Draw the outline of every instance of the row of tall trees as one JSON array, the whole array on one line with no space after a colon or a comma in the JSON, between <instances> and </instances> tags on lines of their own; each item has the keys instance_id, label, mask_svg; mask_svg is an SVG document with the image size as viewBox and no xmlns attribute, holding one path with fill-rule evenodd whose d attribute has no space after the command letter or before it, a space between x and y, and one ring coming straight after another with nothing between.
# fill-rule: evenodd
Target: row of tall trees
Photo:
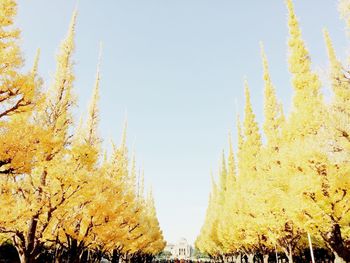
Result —
<instances>
[{"instance_id":1,"label":"row of tall trees","mask_svg":"<svg viewBox=\"0 0 350 263\"><path fill-rule=\"evenodd\" d=\"M138 258L139 262L148 260L163 250L165 243L157 218L152 193L144 193L143 175L137 172L135 157L130 160L126 143L126 124L120 145L112 144L112 152L108 155L102 147L102 139L99 135L98 128L100 118L98 105L99 95L100 71L98 67L90 105L85 115L76 126L73 120L72 110L76 107L76 97L73 90L75 77L73 67L74 39L77 14L74 12L67 35L62 42L57 57L56 71L48 89L44 89L44 84L38 73L39 51L32 68L28 73L23 73L23 59L19 45L20 31L13 26L17 8L16 0L0 0L0 198L0 241L9 241L16 247L21 262L29 263L39 261L45 254L47 263L50 260L57 262L99 262L102 256L110 258L114 262L119 262L120 257L126 260Z\"/></svg>"},{"instance_id":2,"label":"row of tall trees","mask_svg":"<svg viewBox=\"0 0 350 263\"><path fill-rule=\"evenodd\" d=\"M329 80L333 95L327 104L322 91L320 77L312 70L310 56L303 40L301 32L294 10L292 0L287 0L289 35L288 45L289 49L288 62L294 94L290 113L286 116L278 99L270 76L267 59L262 46L262 55L264 90L264 120L263 127L264 143L251 104L248 83L245 81L245 104L243 125L237 119L238 149L236 157L230 139L228 158L223 155L218 181L213 180L205 221L196 242L196 247L214 257L235 260L237 255L245 255L249 262L253 262L254 256L258 254L266 263L270 253L285 253L290 263L300 251L309 248L308 235L310 236L314 247L326 249L334 254L336 262L350 262L350 102L350 74L349 67L337 58L328 31L323 31L329 59ZM341 16L346 20L347 29L350 30L350 1L340 1Z\"/></svg>"}]
</instances>

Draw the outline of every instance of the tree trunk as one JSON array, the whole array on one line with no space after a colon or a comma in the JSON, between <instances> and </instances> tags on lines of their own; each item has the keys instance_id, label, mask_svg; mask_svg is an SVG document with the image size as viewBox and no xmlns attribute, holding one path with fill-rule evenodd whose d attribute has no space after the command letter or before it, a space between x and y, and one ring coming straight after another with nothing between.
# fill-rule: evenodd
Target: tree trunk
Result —
<instances>
[{"instance_id":1,"label":"tree trunk","mask_svg":"<svg viewBox=\"0 0 350 263\"><path fill-rule=\"evenodd\" d=\"M249 254L247 255L248 261L248 263L254 263L254 254Z\"/></svg>"},{"instance_id":2,"label":"tree trunk","mask_svg":"<svg viewBox=\"0 0 350 263\"><path fill-rule=\"evenodd\" d=\"M33 251L35 250L34 245L35 247L35 236L37 227L38 217L37 215L36 215L32 217L29 223L29 227L26 242L26 250L29 251Z\"/></svg>"},{"instance_id":3,"label":"tree trunk","mask_svg":"<svg viewBox=\"0 0 350 263\"><path fill-rule=\"evenodd\" d=\"M335 258L334 263L345 263L347 262L336 253L334 253Z\"/></svg>"},{"instance_id":4,"label":"tree trunk","mask_svg":"<svg viewBox=\"0 0 350 263\"><path fill-rule=\"evenodd\" d=\"M332 231L328 233L323 237L330 247L336 256L337 259L337 256L340 260L340 258L345 262L350 262L350 250L349 246L346 245L342 237L341 232L341 228L338 224L334 224L332 227Z\"/></svg>"},{"instance_id":5,"label":"tree trunk","mask_svg":"<svg viewBox=\"0 0 350 263\"><path fill-rule=\"evenodd\" d=\"M24 244L23 245L20 239L19 241L19 238L14 237L13 240L14 240L14 244L16 249L21 263L25 263L26 262L25 258L25 254L23 246Z\"/></svg>"},{"instance_id":6,"label":"tree trunk","mask_svg":"<svg viewBox=\"0 0 350 263\"><path fill-rule=\"evenodd\" d=\"M149 255L148 257L149 261L147 262L152 262L154 258L154 256L153 255Z\"/></svg>"},{"instance_id":7,"label":"tree trunk","mask_svg":"<svg viewBox=\"0 0 350 263\"><path fill-rule=\"evenodd\" d=\"M289 263L293 263L293 256L292 245L290 244L289 243L288 248L283 248L285 254L288 259L288 261Z\"/></svg>"},{"instance_id":8,"label":"tree trunk","mask_svg":"<svg viewBox=\"0 0 350 263\"><path fill-rule=\"evenodd\" d=\"M19 254L19 258L21 263L27 263L27 261L24 253L17 253Z\"/></svg>"},{"instance_id":9,"label":"tree trunk","mask_svg":"<svg viewBox=\"0 0 350 263\"><path fill-rule=\"evenodd\" d=\"M120 256L117 250L113 250L112 261L112 263L119 263L119 260Z\"/></svg>"},{"instance_id":10,"label":"tree trunk","mask_svg":"<svg viewBox=\"0 0 350 263\"><path fill-rule=\"evenodd\" d=\"M264 254L263 257L263 263L268 263L269 258L269 254Z\"/></svg>"},{"instance_id":11,"label":"tree trunk","mask_svg":"<svg viewBox=\"0 0 350 263\"><path fill-rule=\"evenodd\" d=\"M127 262L128 258L126 254L123 254L123 255L120 259L122 263L127 263L128 261Z\"/></svg>"},{"instance_id":12,"label":"tree trunk","mask_svg":"<svg viewBox=\"0 0 350 263\"><path fill-rule=\"evenodd\" d=\"M89 252L88 250L85 250L81 251L79 254L78 252L79 258L79 262L89 262Z\"/></svg>"},{"instance_id":13,"label":"tree trunk","mask_svg":"<svg viewBox=\"0 0 350 263\"><path fill-rule=\"evenodd\" d=\"M35 263L35 260L36 254L32 253L26 248L24 243L22 242L18 243L16 241L14 245L18 253L19 258L21 263ZM35 251L37 251L36 248Z\"/></svg>"},{"instance_id":14,"label":"tree trunk","mask_svg":"<svg viewBox=\"0 0 350 263\"><path fill-rule=\"evenodd\" d=\"M103 256L103 253L99 250L95 252L89 250L88 262L92 262L96 263L101 261Z\"/></svg>"},{"instance_id":15,"label":"tree trunk","mask_svg":"<svg viewBox=\"0 0 350 263\"><path fill-rule=\"evenodd\" d=\"M63 262L64 250L64 249L60 244L56 244L54 254L54 261L52 262L56 263L60 263Z\"/></svg>"},{"instance_id":16,"label":"tree trunk","mask_svg":"<svg viewBox=\"0 0 350 263\"><path fill-rule=\"evenodd\" d=\"M38 244L35 239L35 235L36 233L38 216L36 215L31 218L30 223L29 221L28 233L26 237L25 238L23 234L17 235L15 236L13 240L20 259L20 263L32 263L36 262L36 258L39 254Z\"/></svg>"},{"instance_id":17,"label":"tree trunk","mask_svg":"<svg viewBox=\"0 0 350 263\"><path fill-rule=\"evenodd\" d=\"M19 254L20 263L34 263L36 262L35 258L30 255L30 253L23 253Z\"/></svg>"},{"instance_id":18,"label":"tree trunk","mask_svg":"<svg viewBox=\"0 0 350 263\"><path fill-rule=\"evenodd\" d=\"M78 241L75 239L71 239L71 244L69 248L68 255L68 262L73 263L79 263L80 254L78 250Z\"/></svg>"},{"instance_id":19,"label":"tree trunk","mask_svg":"<svg viewBox=\"0 0 350 263\"><path fill-rule=\"evenodd\" d=\"M234 262L238 263L242 263L241 254L240 254L235 257L235 261Z\"/></svg>"}]
</instances>

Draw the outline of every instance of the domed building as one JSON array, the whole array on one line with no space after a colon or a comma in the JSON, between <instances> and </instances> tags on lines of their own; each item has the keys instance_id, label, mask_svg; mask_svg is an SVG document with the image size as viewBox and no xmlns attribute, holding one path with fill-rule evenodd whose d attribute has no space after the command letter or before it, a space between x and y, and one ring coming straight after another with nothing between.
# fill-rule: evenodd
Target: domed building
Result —
<instances>
[{"instance_id":1,"label":"domed building","mask_svg":"<svg viewBox=\"0 0 350 263\"><path fill-rule=\"evenodd\" d=\"M173 257L179 259L188 259L191 257L193 249L192 250L191 244L190 246L185 238L181 238L172 248L172 250L171 252Z\"/></svg>"}]
</instances>

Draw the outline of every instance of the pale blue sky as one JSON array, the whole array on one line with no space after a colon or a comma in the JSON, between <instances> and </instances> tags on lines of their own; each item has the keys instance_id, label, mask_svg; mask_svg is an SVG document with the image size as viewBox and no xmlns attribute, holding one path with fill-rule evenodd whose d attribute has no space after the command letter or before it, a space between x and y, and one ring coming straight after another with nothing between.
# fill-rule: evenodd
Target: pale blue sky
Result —
<instances>
[{"instance_id":1,"label":"pale blue sky","mask_svg":"<svg viewBox=\"0 0 350 263\"><path fill-rule=\"evenodd\" d=\"M91 91L95 75L99 40L104 42L101 89L101 133L107 142L110 137L119 140L126 110L129 124L128 133L130 147L134 143L139 163L143 163L147 183L153 186L160 223L166 239L172 243L183 236L193 243L203 222L210 188L210 170L215 171L222 148L226 146L228 130L235 129L235 99L241 112L243 105L243 79L246 75L250 84L254 107L258 120L262 122L262 79L259 41L263 41L269 59L272 77L277 89L278 95L287 108L290 103L291 90L286 61L287 22L284 1L268 0L102 0L81 0L79 4L75 58L76 88L81 108L85 110ZM36 48L41 47L40 73L47 81L54 71L54 59L59 43L65 35L76 2L68 0L19 0L19 13L18 22L23 31L22 42L28 66L31 65ZM322 32L322 27L327 27L335 43L336 50L344 57L347 43L336 9L336 0L295 0L296 11L301 23L302 31L316 68L325 68L327 64Z\"/></svg>"}]
</instances>

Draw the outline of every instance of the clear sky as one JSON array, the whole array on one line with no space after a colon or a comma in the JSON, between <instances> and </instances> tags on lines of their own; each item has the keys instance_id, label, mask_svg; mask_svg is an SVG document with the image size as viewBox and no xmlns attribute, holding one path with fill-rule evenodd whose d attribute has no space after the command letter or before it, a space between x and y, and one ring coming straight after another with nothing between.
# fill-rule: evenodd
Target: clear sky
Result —
<instances>
[{"instance_id":1,"label":"clear sky","mask_svg":"<svg viewBox=\"0 0 350 263\"><path fill-rule=\"evenodd\" d=\"M134 145L139 163L143 165L147 184L153 186L159 220L167 241L174 242L183 236L193 243L203 222L210 188L210 170L216 170L222 149L226 148L228 130L235 130L236 100L241 113L243 106L243 80L245 75L250 83L253 106L260 124L262 120L262 101L263 89L259 41L263 41L269 59L272 77L279 96L287 109L290 105L291 95L290 80L287 69L287 13L283 0L99 0L81 0L78 7L78 17L75 60L76 88L81 110L85 110L93 85L100 41L104 42L101 89L101 134L108 143L110 137L119 141L123 122L127 111L129 146ZM54 59L60 42L65 35L76 2L71 0L19 0L19 10L18 23L23 31L22 44L28 67L32 64L35 51L39 46L42 52L40 67L40 72L48 84L55 67ZM339 20L335 0L295 0L296 11L316 70L323 72L327 64L326 53L322 36L322 28L327 26L340 56L345 57L347 43L343 29L344 24Z\"/></svg>"}]
</instances>

